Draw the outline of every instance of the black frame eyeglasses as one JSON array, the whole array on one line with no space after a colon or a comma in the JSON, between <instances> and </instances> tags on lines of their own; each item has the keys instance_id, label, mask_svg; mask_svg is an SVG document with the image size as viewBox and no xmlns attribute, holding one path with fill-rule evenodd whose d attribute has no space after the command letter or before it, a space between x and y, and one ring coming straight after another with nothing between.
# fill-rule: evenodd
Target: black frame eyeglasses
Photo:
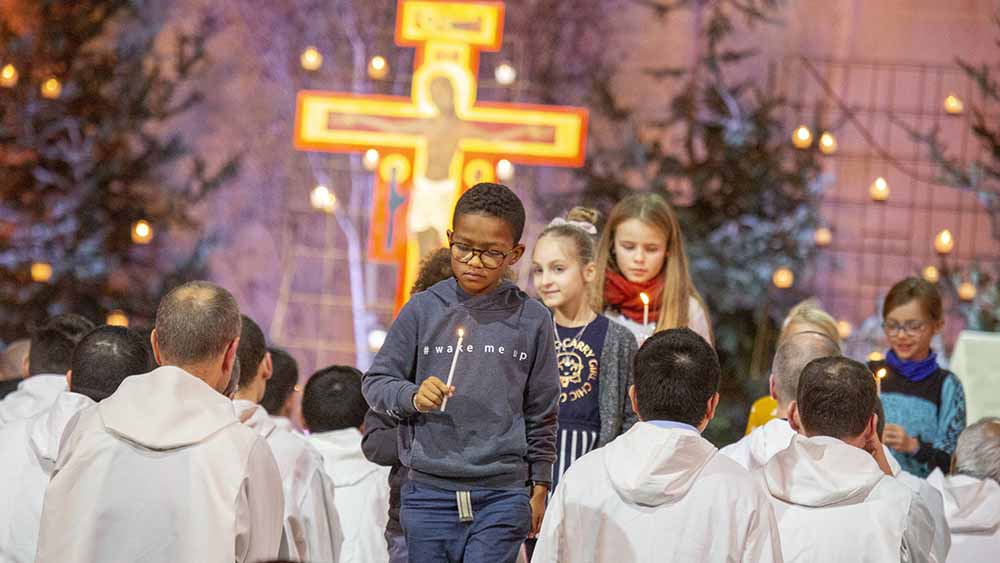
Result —
<instances>
[{"instance_id":1,"label":"black frame eyeglasses","mask_svg":"<svg viewBox=\"0 0 1000 563\"><path fill-rule=\"evenodd\" d=\"M479 249L459 242L449 241L449 245L452 257L456 260L462 263L469 263L477 254L480 258L480 262L484 268L493 270L501 267L506 259L515 249L505 252L493 249Z\"/></svg>"}]
</instances>

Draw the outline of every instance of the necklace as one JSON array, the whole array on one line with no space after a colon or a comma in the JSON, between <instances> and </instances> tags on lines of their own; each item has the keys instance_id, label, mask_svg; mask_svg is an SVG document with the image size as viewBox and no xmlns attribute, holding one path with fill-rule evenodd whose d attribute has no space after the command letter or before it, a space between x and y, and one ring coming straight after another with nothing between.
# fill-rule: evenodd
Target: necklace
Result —
<instances>
[{"instance_id":1,"label":"necklace","mask_svg":"<svg viewBox=\"0 0 1000 563\"><path fill-rule=\"evenodd\" d=\"M557 354L561 353L563 349L563 345L558 332L558 326L555 320L555 316L553 314L553 328L555 335L555 346ZM579 341L579 339L592 322L598 317L594 313L594 317L587 322L577 333L577 334L570 339L570 348L575 343Z\"/></svg>"}]
</instances>

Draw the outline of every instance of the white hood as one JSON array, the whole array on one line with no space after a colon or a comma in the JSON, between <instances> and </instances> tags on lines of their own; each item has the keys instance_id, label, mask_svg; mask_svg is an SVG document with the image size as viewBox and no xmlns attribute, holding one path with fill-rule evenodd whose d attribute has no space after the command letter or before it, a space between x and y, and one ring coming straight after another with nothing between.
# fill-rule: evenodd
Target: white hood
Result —
<instances>
[{"instance_id":1,"label":"white hood","mask_svg":"<svg viewBox=\"0 0 1000 563\"><path fill-rule=\"evenodd\" d=\"M776 454L762 470L767 488L774 497L794 505L813 507L856 504L864 501L879 482L886 477L872 456L864 451L834 438L822 436L810 438L796 436L787 449Z\"/></svg>"},{"instance_id":2,"label":"white hood","mask_svg":"<svg viewBox=\"0 0 1000 563\"><path fill-rule=\"evenodd\" d=\"M226 427L238 423L232 401L196 377L177 367L163 366L149 373L126 378L115 393L97 406L103 423L108 430L130 441L153 450L171 450L198 443Z\"/></svg>"},{"instance_id":3,"label":"white hood","mask_svg":"<svg viewBox=\"0 0 1000 563\"><path fill-rule=\"evenodd\" d=\"M995 531L1000 523L1000 484L990 479L979 479L965 475L944 476L938 468L927 478L928 482L942 493L944 500L944 509L952 533L979 533Z\"/></svg>"},{"instance_id":4,"label":"white hood","mask_svg":"<svg viewBox=\"0 0 1000 563\"><path fill-rule=\"evenodd\" d=\"M32 417L49 407L59 394L67 389L67 384L65 374L37 374L23 380L15 391L0 401L0 422L7 422Z\"/></svg>"},{"instance_id":5,"label":"white hood","mask_svg":"<svg viewBox=\"0 0 1000 563\"><path fill-rule=\"evenodd\" d=\"M273 420L268 414L264 408L251 401L239 399L233 401L234 408L239 421L252 429L261 436L266 439L276 430L277 426Z\"/></svg>"},{"instance_id":6,"label":"white hood","mask_svg":"<svg viewBox=\"0 0 1000 563\"><path fill-rule=\"evenodd\" d=\"M277 429L300 435L302 434L293 424L289 418L281 416L269 415L271 420L275 425Z\"/></svg>"},{"instance_id":7,"label":"white hood","mask_svg":"<svg viewBox=\"0 0 1000 563\"><path fill-rule=\"evenodd\" d=\"M28 440L31 447L38 459L43 462L43 467L47 464L54 464L58 455L61 439L68 423L78 412L95 404L93 400L83 395L67 391L59 395L51 407L40 415L28 422Z\"/></svg>"},{"instance_id":8,"label":"white hood","mask_svg":"<svg viewBox=\"0 0 1000 563\"><path fill-rule=\"evenodd\" d=\"M354 486L369 475L378 470L379 466L366 459L361 448L362 436L361 432L354 427L335 431L311 434L308 439L322 455L327 474L332 478L337 488Z\"/></svg>"},{"instance_id":9,"label":"white hood","mask_svg":"<svg viewBox=\"0 0 1000 563\"><path fill-rule=\"evenodd\" d=\"M720 453L732 459L749 471L755 470L766 464L773 456L787 447L796 434L787 421L782 419L772 419L762 426L758 427L735 443L731 444L720 449Z\"/></svg>"},{"instance_id":10,"label":"white hood","mask_svg":"<svg viewBox=\"0 0 1000 563\"><path fill-rule=\"evenodd\" d=\"M605 470L614 490L626 503L647 506L658 506L679 501L687 493L704 467L717 453L716 448L696 432L684 429L665 429L640 421L628 431L604 447Z\"/></svg>"}]
</instances>

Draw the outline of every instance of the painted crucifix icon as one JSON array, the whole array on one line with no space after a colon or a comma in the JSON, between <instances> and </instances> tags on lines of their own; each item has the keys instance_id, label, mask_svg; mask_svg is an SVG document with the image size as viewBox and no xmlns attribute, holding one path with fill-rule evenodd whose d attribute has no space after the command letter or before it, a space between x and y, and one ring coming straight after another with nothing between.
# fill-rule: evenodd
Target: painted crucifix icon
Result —
<instances>
[{"instance_id":1,"label":"painted crucifix icon","mask_svg":"<svg viewBox=\"0 0 1000 563\"><path fill-rule=\"evenodd\" d=\"M361 152L376 149L381 157L376 172L369 252L372 258L398 264L397 310L408 297L408 290L415 276L420 258L444 244L455 202L464 190L480 181L494 181L498 160L543 165L576 166L582 164L587 120L585 109L476 101L479 51L500 49L504 4L400 0L396 34L397 44L417 47L410 98L363 94L308 91L299 92L295 134L296 145L299 149L332 152Z\"/></svg>"}]
</instances>

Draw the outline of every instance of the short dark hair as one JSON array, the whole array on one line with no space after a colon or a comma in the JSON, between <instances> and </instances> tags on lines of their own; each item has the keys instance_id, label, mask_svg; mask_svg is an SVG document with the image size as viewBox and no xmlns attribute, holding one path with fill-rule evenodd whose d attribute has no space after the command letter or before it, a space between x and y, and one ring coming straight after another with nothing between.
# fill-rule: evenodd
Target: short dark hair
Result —
<instances>
[{"instance_id":1,"label":"short dark hair","mask_svg":"<svg viewBox=\"0 0 1000 563\"><path fill-rule=\"evenodd\" d=\"M634 381L637 407L643 420L670 420L697 426L705 419L708 400L718 391L721 378L721 369L716 352L700 335L687 328L676 328L659 332L648 338L638 351L634 360Z\"/></svg>"},{"instance_id":2,"label":"short dark hair","mask_svg":"<svg viewBox=\"0 0 1000 563\"><path fill-rule=\"evenodd\" d=\"M100 401L114 393L125 378L134 375L147 373L153 369L154 364L151 352L141 334L134 330L118 326L101 326L86 334L76 346L72 359L72 377L70 391L87 396L96 401Z\"/></svg>"},{"instance_id":3,"label":"short dark hair","mask_svg":"<svg viewBox=\"0 0 1000 563\"><path fill-rule=\"evenodd\" d=\"M796 399L799 380L803 368L813 360L822 357L837 356L841 353L839 344L822 332L814 331L804 331L788 335L780 344L773 359L771 371L774 377L775 389L778 401L785 405Z\"/></svg>"},{"instance_id":4,"label":"short dark hair","mask_svg":"<svg viewBox=\"0 0 1000 563\"><path fill-rule=\"evenodd\" d=\"M506 222L511 230L514 244L519 243L523 234L525 222L525 212L523 204L517 195L507 186L494 183L480 183L473 186L460 197L455 208L453 218L453 224L457 222L458 217L472 214L498 218Z\"/></svg>"},{"instance_id":5,"label":"short dark hair","mask_svg":"<svg viewBox=\"0 0 1000 563\"><path fill-rule=\"evenodd\" d=\"M161 300L157 310L155 324L157 344L165 362L180 365L196 363L212 358L224 352L229 343L240 335L241 327L240 311L235 298L226 289L206 281L192 281L174 288Z\"/></svg>"},{"instance_id":6,"label":"short dark hair","mask_svg":"<svg viewBox=\"0 0 1000 563\"><path fill-rule=\"evenodd\" d=\"M241 332L236 354L239 360L241 370L238 384L240 389L252 383L267 352L265 337L259 325L249 317L241 314Z\"/></svg>"},{"instance_id":7,"label":"short dark hair","mask_svg":"<svg viewBox=\"0 0 1000 563\"><path fill-rule=\"evenodd\" d=\"M73 351L80 339L95 327L94 323L81 316L73 314L60 314L33 328L30 332L31 341L29 351L29 375L48 374L65 374L71 367Z\"/></svg>"},{"instance_id":8,"label":"short dark hair","mask_svg":"<svg viewBox=\"0 0 1000 563\"><path fill-rule=\"evenodd\" d=\"M320 370L311 376L305 388L302 403L302 414L306 424L311 432L325 432L360 427L368 410L368 406L363 396L361 387L362 373L353 367L338 365L334 365Z\"/></svg>"},{"instance_id":9,"label":"short dark hair","mask_svg":"<svg viewBox=\"0 0 1000 563\"><path fill-rule=\"evenodd\" d=\"M814 360L807 365L801 374L797 396L797 406L801 423L808 436L827 436L841 439L859 436L863 433L872 415L878 413L879 396L875 376L864 364L845 357L827 357Z\"/></svg>"},{"instance_id":10,"label":"short dark hair","mask_svg":"<svg viewBox=\"0 0 1000 563\"><path fill-rule=\"evenodd\" d=\"M915 277L909 277L895 284L887 294L883 304L882 315L884 319L892 310L915 300L919 302L925 314L933 321L940 321L943 316L942 298L935 285L921 278Z\"/></svg>"},{"instance_id":11,"label":"short dark hair","mask_svg":"<svg viewBox=\"0 0 1000 563\"><path fill-rule=\"evenodd\" d=\"M416 293L427 289L436 284L453 276L453 272L451 262L452 257L450 249L446 247L437 250L427 255L421 263L416 280L411 289L410 293Z\"/></svg>"},{"instance_id":12,"label":"short dark hair","mask_svg":"<svg viewBox=\"0 0 1000 563\"><path fill-rule=\"evenodd\" d=\"M273 347L268 349L271 355L273 370L272 376L267 382L264 395L260 404L270 415L278 415L288 398L294 390L298 382L299 370L296 360L287 352L282 349Z\"/></svg>"}]
</instances>

